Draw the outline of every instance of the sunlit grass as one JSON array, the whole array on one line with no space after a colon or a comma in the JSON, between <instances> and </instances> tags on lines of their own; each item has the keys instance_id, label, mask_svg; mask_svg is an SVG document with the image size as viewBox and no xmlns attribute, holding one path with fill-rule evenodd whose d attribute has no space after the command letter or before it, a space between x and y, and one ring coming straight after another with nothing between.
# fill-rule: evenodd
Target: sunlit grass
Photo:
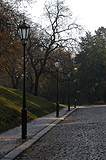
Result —
<instances>
[{"instance_id":1,"label":"sunlit grass","mask_svg":"<svg viewBox=\"0 0 106 160\"><path fill-rule=\"evenodd\" d=\"M21 111L23 104L23 95L21 91L15 89L11 89L0 86L0 133L7 130L12 128L21 124L21 117L22 119ZM32 95L28 94L26 96L26 103L27 109L28 121L32 120L33 119L43 116L47 114L49 114L55 111L56 107L55 103L50 102L40 97L36 97ZM66 107L63 105L61 105L61 107Z\"/></svg>"}]
</instances>

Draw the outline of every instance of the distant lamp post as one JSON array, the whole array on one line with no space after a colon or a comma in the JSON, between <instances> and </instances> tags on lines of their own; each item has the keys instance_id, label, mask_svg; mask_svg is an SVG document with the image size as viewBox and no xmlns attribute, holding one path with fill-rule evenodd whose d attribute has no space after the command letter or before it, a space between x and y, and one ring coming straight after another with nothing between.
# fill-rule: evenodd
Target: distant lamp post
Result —
<instances>
[{"instance_id":1,"label":"distant lamp post","mask_svg":"<svg viewBox=\"0 0 106 160\"><path fill-rule=\"evenodd\" d=\"M74 108L76 108L76 105L77 101L78 100L74 99Z\"/></svg>"},{"instance_id":2,"label":"distant lamp post","mask_svg":"<svg viewBox=\"0 0 106 160\"><path fill-rule=\"evenodd\" d=\"M70 111L70 79L71 73L70 71L67 75L68 79L68 111Z\"/></svg>"},{"instance_id":3,"label":"distant lamp post","mask_svg":"<svg viewBox=\"0 0 106 160\"><path fill-rule=\"evenodd\" d=\"M22 25L21 23L18 27L18 30L20 35L21 41L22 39L23 49L23 101L22 116L22 139L28 138L27 137L27 114L26 101L26 97L25 82L25 48L27 43L25 42L28 40L30 27L29 25L25 23L25 20Z\"/></svg>"},{"instance_id":4,"label":"distant lamp post","mask_svg":"<svg viewBox=\"0 0 106 160\"><path fill-rule=\"evenodd\" d=\"M77 92L76 87L77 83L76 85L76 80L75 78L74 83L75 92L74 95L75 93L74 98L74 108L76 108L77 98Z\"/></svg>"},{"instance_id":5,"label":"distant lamp post","mask_svg":"<svg viewBox=\"0 0 106 160\"><path fill-rule=\"evenodd\" d=\"M75 91L74 104L74 108L76 108L77 102L77 72L78 68L76 67L74 68L75 76L74 83Z\"/></svg>"},{"instance_id":6,"label":"distant lamp post","mask_svg":"<svg viewBox=\"0 0 106 160\"><path fill-rule=\"evenodd\" d=\"M58 72L60 65L60 60L58 58L55 62L55 65L57 73L57 93L56 98L57 96L56 101L56 117L59 117L59 107L58 94Z\"/></svg>"}]
</instances>

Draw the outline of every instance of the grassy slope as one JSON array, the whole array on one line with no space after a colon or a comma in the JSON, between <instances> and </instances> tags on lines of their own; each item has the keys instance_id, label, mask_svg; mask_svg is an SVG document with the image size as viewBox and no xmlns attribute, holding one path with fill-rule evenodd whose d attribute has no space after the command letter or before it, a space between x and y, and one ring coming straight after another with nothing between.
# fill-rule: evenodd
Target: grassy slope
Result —
<instances>
[{"instance_id":1,"label":"grassy slope","mask_svg":"<svg viewBox=\"0 0 106 160\"><path fill-rule=\"evenodd\" d=\"M7 130L15 127L21 124L21 115L22 103L23 99L22 92L17 90L12 89L8 89L4 87L0 86L0 133ZM44 115L48 114L55 111L55 104L48 101L42 98L33 96L29 94L27 94L27 98L26 96L27 102L26 102L28 113L28 121L29 121L35 118L40 117Z\"/></svg>"}]
</instances>

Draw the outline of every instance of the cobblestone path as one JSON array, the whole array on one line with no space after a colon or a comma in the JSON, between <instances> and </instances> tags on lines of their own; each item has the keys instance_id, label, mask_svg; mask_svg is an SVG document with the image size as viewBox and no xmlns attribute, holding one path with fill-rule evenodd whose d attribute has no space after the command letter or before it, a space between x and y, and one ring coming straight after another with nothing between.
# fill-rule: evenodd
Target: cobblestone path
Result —
<instances>
[{"instance_id":1,"label":"cobblestone path","mask_svg":"<svg viewBox=\"0 0 106 160\"><path fill-rule=\"evenodd\" d=\"M16 158L16 160L67 160L106 160L106 107L98 107L94 106L92 107L86 107L78 108L78 110L74 112L68 117L51 130L45 135L37 142L31 147L26 151Z\"/></svg>"}]
</instances>

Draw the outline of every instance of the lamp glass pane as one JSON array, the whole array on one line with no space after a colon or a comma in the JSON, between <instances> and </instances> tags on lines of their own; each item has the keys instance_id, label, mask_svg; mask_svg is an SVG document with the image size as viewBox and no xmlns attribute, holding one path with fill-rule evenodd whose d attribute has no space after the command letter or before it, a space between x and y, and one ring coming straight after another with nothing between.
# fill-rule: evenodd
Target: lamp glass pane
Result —
<instances>
[{"instance_id":1,"label":"lamp glass pane","mask_svg":"<svg viewBox=\"0 0 106 160\"><path fill-rule=\"evenodd\" d=\"M26 39L28 39L29 33L30 28L27 28L26 33Z\"/></svg>"},{"instance_id":2,"label":"lamp glass pane","mask_svg":"<svg viewBox=\"0 0 106 160\"><path fill-rule=\"evenodd\" d=\"M60 62L58 61L55 62L55 67L58 68L59 68L60 64Z\"/></svg>"},{"instance_id":3,"label":"lamp glass pane","mask_svg":"<svg viewBox=\"0 0 106 160\"><path fill-rule=\"evenodd\" d=\"M22 28L22 39L25 40L26 38L26 28Z\"/></svg>"},{"instance_id":4,"label":"lamp glass pane","mask_svg":"<svg viewBox=\"0 0 106 160\"><path fill-rule=\"evenodd\" d=\"M68 73L67 76L70 77L70 73Z\"/></svg>"}]
</instances>

